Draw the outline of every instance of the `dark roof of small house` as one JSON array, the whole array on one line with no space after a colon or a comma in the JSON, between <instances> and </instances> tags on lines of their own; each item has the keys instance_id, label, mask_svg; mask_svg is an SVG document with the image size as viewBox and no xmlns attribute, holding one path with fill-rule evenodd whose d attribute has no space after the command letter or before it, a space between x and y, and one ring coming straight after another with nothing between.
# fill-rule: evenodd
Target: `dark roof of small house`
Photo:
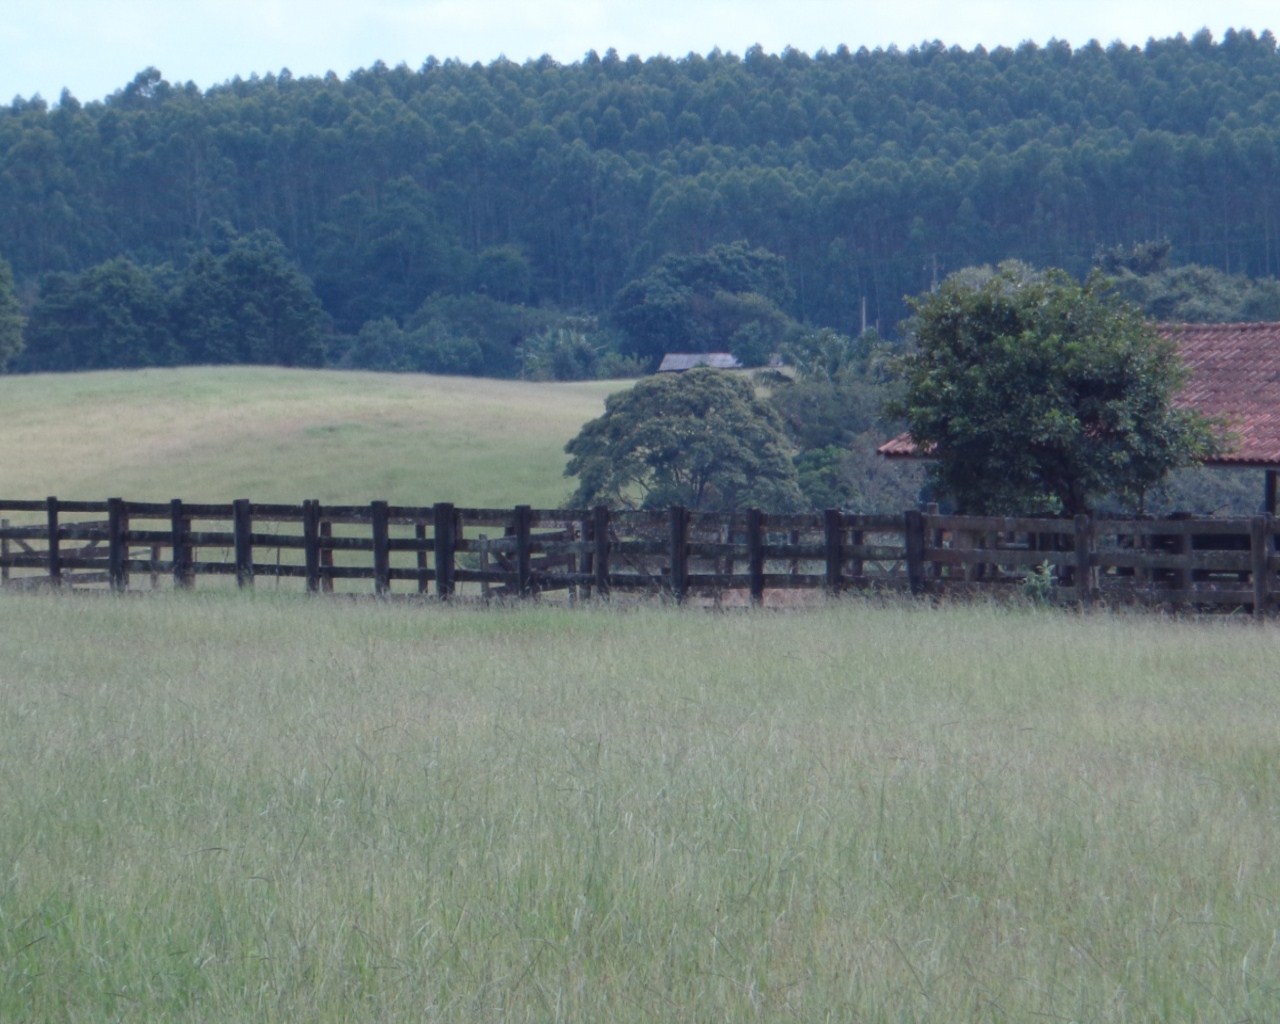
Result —
<instances>
[{"instance_id":1,"label":"dark roof of small house","mask_svg":"<svg viewBox=\"0 0 1280 1024\"><path fill-rule=\"evenodd\" d=\"M1221 324L1158 324L1159 333L1175 341L1190 373L1188 381L1177 397L1177 404L1195 409L1204 415L1225 420L1234 442L1231 452L1206 461L1211 465L1280 468L1280 322ZM909 433L904 433L880 446L877 453L890 458L922 457Z\"/></svg>"},{"instance_id":2,"label":"dark roof of small house","mask_svg":"<svg viewBox=\"0 0 1280 1024\"><path fill-rule=\"evenodd\" d=\"M922 453L918 450L913 438L909 432L904 432L881 445L877 449L878 454L890 458L909 458L922 457Z\"/></svg>"},{"instance_id":3,"label":"dark roof of small house","mask_svg":"<svg viewBox=\"0 0 1280 1024\"><path fill-rule=\"evenodd\" d=\"M731 353L669 353L664 356L657 372L679 372L703 366L719 369L739 369L742 365Z\"/></svg>"}]
</instances>

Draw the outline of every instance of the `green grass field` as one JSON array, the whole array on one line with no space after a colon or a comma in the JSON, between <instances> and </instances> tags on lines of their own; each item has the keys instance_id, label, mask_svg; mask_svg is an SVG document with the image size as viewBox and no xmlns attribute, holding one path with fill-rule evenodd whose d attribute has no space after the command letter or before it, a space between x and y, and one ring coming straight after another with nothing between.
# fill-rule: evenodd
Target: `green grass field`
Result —
<instances>
[{"instance_id":1,"label":"green grass field","mask_svg":"<svg viewBox=\"0 0 1280 1024\"><path fill-rule=\"evenodd\" d=\"M364 503L376 499L407 504L450 503L481 507L556 506L574 489L562 474L567 458L562 448L586 420L602 414L604 396L627 386L627 382L544 384L448 377L233 367L0 377L0 403L6 414L0 425L0 497L98 500L113 495L141 501L187 500L221 502L244 496L258 502L295 502L314 497L326 503Z\"/></svg>"},{"instance_id":2,"label":"green grass field","mask_svg":"<svg viewBox=\"0 0 1280 1024\"><path fill-rule=\"evenodd\" d=\"M1162 1021L1280 1020L1280 862L1273 853L1280 803L1278 632L1241 623L844 602L804 614L711 614L665 609L470 609L199 592L139 598L0 597L4 700L0 704L0 1019L7 1021Z\"/></svg>"},{"instance_id":3,"label":"green grass field","mask_svg":"<svg viewBox=\"0 0 1280 1024\"><path fill-rule=\"evenodd\" d=\"M711 612L663 607L455 607L205 588L137 595L0 593L0 1022L548 1022L552 1021L1219 1022L1280 1020L1280 689L1280 630L1244 622L844 600L801 612ZM2 493L14 497L298 500L553 504L567 492L562 445L618 384L548 385L270 370L180 370L0 379L6 410Z\"/></svg>"}]
</instances>

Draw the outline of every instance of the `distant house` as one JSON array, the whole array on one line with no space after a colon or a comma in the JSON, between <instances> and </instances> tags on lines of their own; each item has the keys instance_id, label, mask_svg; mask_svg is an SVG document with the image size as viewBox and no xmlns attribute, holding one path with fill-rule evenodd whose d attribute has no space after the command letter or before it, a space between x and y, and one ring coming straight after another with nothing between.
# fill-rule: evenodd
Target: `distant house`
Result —
<instances>
[{"instance_id":1,"label":"distant house","mask_svg":"<svg viewBox=\"0 0 1280 1024\"><path fill-rule=\"evenodd\" d=\"M698 367L708 367L716 369L739 369L743 366L731 353L667 353L663 358L657 372L682 372Z\"/></svg>"},{"instance_id":2,"label":"distant house","mask_svg":"<svg viewBox=\"0 0 1280 1024\"><path fill-rule=\"evenodd\" d=\"M1210 466L1265 469L1265 510L1274 516L1277 510L1277 477L1280 473L1280 323L1203 324L1159 324L1156 330L1176 343L1191 376L1175 400L1181 406L1195 409L1207 417L1224 419L1235 443L1231 450L1204 463ZM878 447L878 453L888 458L928 458L928 452L921 452L906 432Z\"/></svg>"}]
</instances>

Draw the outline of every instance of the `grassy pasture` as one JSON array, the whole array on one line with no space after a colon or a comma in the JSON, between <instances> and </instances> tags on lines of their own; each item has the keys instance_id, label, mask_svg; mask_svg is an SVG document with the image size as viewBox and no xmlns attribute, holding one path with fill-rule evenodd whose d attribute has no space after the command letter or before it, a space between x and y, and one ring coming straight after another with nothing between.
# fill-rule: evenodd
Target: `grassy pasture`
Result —
<instances>
[{"instance_id":1,"label":"grassy pasture","mask_svg":"<svg viewBox=\"0 0 1280 1024\"><path fill-rule=\"evenodd\" d=\"M1280 861L1273 852L1280 809L1280 631L1238 623L841 602L807 613L691 614L661 607L470 609L196 591L126 599L0 595L0 1020L11 1021L1081 1021L1266 1021L1280 1019Z\"/></svg>"},{"instance_id":2,"label":"grassy pasture","mask_svg":"<svg viewBox=\"0 0 1280 1024\"><path fill-rule=\"evenodd\" d=\"M563 447L585 421L603 413L603 398L627 382L544 384L462 378L250 367L200 367L0 378L0 451L0 492L6 497L94 500L116 495L139 501L183 500L220 502L243 496L259 502L296 502L313 497L327 503L362 503L378 498L411 505L447 501L472 507L557 506L573 488L562 474L566 459Z\"/></svg>"},{"instance_id":3,"label":"grassy pasture","mask_svg":"<svg viewBox=\"0 0 1280 1024\"><path fill-rule=\"evenodd\" d=\"M1280 865L1273 851L1280 810L1280 631L1238 623L843 601L802 613L702 614L663 608L468 608L323 600L266 588L241 594L202 585L197 592L124 597L0 595L0 1021L1002 1021L1183 1022L1280 1020ZM562 446L620 383L561 385L270 369L198 369L0 378L3 494L18 497L358 502L556 505L568 491Z\"/></svg>"}]
</instances>

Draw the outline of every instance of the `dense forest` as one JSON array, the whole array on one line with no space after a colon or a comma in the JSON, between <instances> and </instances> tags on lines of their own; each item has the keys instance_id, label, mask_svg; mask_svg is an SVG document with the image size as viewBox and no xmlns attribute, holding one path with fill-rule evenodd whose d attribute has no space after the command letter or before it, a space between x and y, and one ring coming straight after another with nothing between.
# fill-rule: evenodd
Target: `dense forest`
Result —
<instances>
[{"instance_id":1,"label":"dense forest","mask_svg":"<svg viewBox=\"0 0 1280 1024\"><path fill-rule=\"evenodd\" d=\"M931 43L908 49L689 55L681 59L589 54L577 63L427 61L417 70L380 64L340 77L295 78L287 70L202 90L148 69L103 102L16 97L0 114L0 259L8 262L27 323L26 350L10 366L37 370L198 361L256 361L476 373L572 376L642 369L667 348L734 348L755 359L779 338L826 327L855 337L868 325L893 338L909 296L958 268L1013 258L1082 274L1103 259L1140 301L1173 316L1280 316L1280 57L1272 34L1206 32L1134 46L1062 43L967 51Z\"/></svg>"}]
</instances>

